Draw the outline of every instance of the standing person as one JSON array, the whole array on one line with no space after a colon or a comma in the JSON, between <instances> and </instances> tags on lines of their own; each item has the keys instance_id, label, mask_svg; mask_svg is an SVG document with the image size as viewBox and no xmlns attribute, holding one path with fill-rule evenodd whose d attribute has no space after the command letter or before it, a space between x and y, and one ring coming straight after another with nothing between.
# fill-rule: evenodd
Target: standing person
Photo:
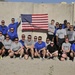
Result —
<instances>
[{"instance_id":1,"label":"standing person","mask_svg":"<svg viewBox=\"0 0 75 75\"><path fill-rule=\"evenodd\" d=\"M56 41L56 33L59 28L59 22L56 22L55 27L54 38L54 42L57 47L58 47Z\"/></svg>"},{"instance_id":2,"label":"standing person","mask_svg":"<svg viewBox=\"0 0 75 75\"><path fill-rule=\"evenodd\" d=\"M0 27L0 31L2 31L2 33L5 37L8 31L8 27L5 25L5 21L3 20L2 19Z\"/></svg>"},{"instance_id":3,"label":"standing person","mask_svg":"<svg viewBox=\"0 0 75 75\"><path fill-rule=\"evenodd\" d=\"M62 23L61 25L60 23L59 28L56 33L56 38L57 44L59 48L59 53L61 48L63 42L64 42L66 35L66 30L64 29L62 29Z\"/></svg>"},{"instance_id":4,"label":"standing person","mask_svg":"<svg viewBox=\"0 0 75 75\"><path fill-rule=\"evenodd\" d=\"M66 31L69 31L70 27L70 22L67 22L67 26Z\"/></svg>"},{"instance_id":5,"label":"standing person","mask_svg":"<svg viewBox=\"0 0 75 75\"><path fill-rule=\"evenodd\" d=\"M2 42L0 42L0 59L2 59L2 57L5 53L5 51L4 46Z\"/></svg>"},{"instance_id":6,"label":"standing person","mask_svg":"<svg viewBox=\"0 0 75 75\"><path fill-rule=\"evenodd\" d=\"M63 22L62 27L63 29L67 28L67 20L64 20L64 24Z\"/></svg>"},{"instance_id":7,"label":"standing person","mask_svg":"<svg viewBox=\"0 0 75 75\"><path fill-rule=\"evenodd\" d=\"M55 20L51 20L51 23L48 27L48 36L47 37L51 40L49 41L54 41L54 37L55 27L54 22L55 24Z\"/></svg>"},{"instance_id":8,"label":"standing person","mask_svg":"<svg viewBox=\"0 0 75 75\"><path fill-rule=\"evenodd\" d=\"M55 30L54 34L56 37L56 33L59 28L59 22L56 22L55 26Z\"/></svg>"},{"instance_id":9,"label":"standing person","mask_svg":"<svg viewBox=\"0 0 75 75\"><path fill-rule=\"evenodd\" d=\"M9 37L9 35L7 35L6 34L5 39L3 42L5 49L5 56L8 56L9 55L12 42Z\"/></svg>"},{"instance_id":10,"label":"standing person","mask_svg":"<svg viewBox=\"0 0 75 75\"><path fill-rule=\"evenodd\" d=\"M69 39L69 42L72 44L74 41L75 36L75 32L73 26L74 25L71 25L69 30L67 31L67 35Z\"/></svg>"},{"instance_id":11,"label":"standing person","mask_svg":"<svg viewBox=\"0 0 75 75\"><path fill-rule=\"evenodd\" d=\"M19 58L21 59L24 53L23 47L21 43L20 43L18 38L15 38L15 40L11 45L11 52L9 54L10 58L11 57L19 55L21 56Z\"/></svg>"},{"instance_id":12,"label":"standing person","mask_svg":"<svg viewBox=\"0 0 75 75\"><path fill-rule=\"evenodd\" d=\"M51 42L47 47L47 57L49 58L53 58L58 56L58 51L56 45L55 46L54 42Z\"/></svg>"},{"instance_id":13,"label":"standing person","mask_svg":"<svg viewBox=\"0 0 75 75\"><path fill-rule=\"evenodd\" d=\"M14 28L10 28L10 32L9 30L8 33L7 33L12 41L14 41L15 38L18 37L17 33L15 33Z\"/></svg>"},{"instance_id":14,"label":"standing person","mask_svg":"<svg viewBox=\"0 0 75 75\"><path fill-rule=\"evenodd\" d=\"M29 56L29 52L31 55L31 59L35 58L34 57L34 43L32 39L32 36L30 35L28 35L26 42L25 40L25 44L26 50L25 55L28 55ZM28 58L28 57L27 57L27 58Z\"/></svg>"},{"instance_id":15,"label":"standing person","mask_svg":"<svg viewBox=\"0 0 75 75\"><path fill-rule=\"evenodd\" d=\"M3 42L4 40L4 36L0 30L0 42Z\"/></svg>"},{"instance_id":16,"label":"standing person","mask_svg":"<svg viewBox=\"0 0 75 75\"><path fill-rule=\"evenodd\" d=\"M15 18L13 18L12 17L11 22L8 26L8 30L11 30L9 29L13 28L15 33L17 33L17 29L21 22L22 21L16 22L15 23Z\"/></svg>"},{"instance_id":17,"label":"standing person","mask_svg":"<svg viewBox=\"0 0 75 75\"><path fill-rule=\"evenodd\" d=\"M46 51L46 44L43 40L42 42L42 37L40 35L38 38L38 42L36 42L34 46L35 48L35 56L41 57L40 56L41 52L43 55L43 59L45 59Z\"/></svg>"},{"instance_id":18,"label":"standing person","mask_svg":"<svg viewBox=\"0 0 75 75\"><path fill-rule=\"evenodd\" d=\"M68 58L66 57L72 57L71 50L70 52L71 48L71 44L69 43L69 39L67 38L65 38L65 41L62 45L62 52L61 61L65 61L64 60Z\"/></svg>"}]
</instances>

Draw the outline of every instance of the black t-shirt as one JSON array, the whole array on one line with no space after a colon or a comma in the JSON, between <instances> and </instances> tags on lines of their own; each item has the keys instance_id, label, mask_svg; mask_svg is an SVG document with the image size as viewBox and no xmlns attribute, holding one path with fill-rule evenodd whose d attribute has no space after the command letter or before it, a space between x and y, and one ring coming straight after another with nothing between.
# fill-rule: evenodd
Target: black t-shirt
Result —
<instances>
[{"instance_id":1,"label":"black t-shirt","mask_svg":"<svg viewBox=\"0 0 75 75\"><path fill-rule=\"evenodd\" d=\"M51 45L48 45L47 48L47 50L51 53L55 52L57 49L57 48L54 44L53 48Z\"/></svg>"},{"instance_id":2,"label":"black t-shirt","mask_svg":"<svg viewBox=\"0 0 75 75\"><path fill-rule=\"evenodd\" d=\"M2 42L0 42L0 48L1 50L3 46L4 46Z\"/></svg>"}]
</instances>

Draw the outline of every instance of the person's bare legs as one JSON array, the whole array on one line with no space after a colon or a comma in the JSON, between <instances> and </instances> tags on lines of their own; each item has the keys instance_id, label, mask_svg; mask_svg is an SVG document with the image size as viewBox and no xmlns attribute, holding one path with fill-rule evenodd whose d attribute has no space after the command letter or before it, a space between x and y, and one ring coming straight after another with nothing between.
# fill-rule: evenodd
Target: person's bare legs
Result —
<instances>
[{"instance_id":1,"label":"person's bare legs","mask_svg":"<svg viewBox=\"0 0 75 75\"><path fill-rule=\"evenodd\" d=\"M24 56L24 60L25 58L27 60L29 57L28 53L27 55L26 53Z\"/></svg>"},{"instance_id":2,"label":"person's bare legs","mask_svg":"<svg viewBox=\"0 0 75 75\"><path fill-rule=\"evenodd\" d=\"M52 53L53 58L54 57L57 57L58 55L58 51L56 51Z\"/></svg>"},{"instance_id":3,"label":"person's bare legs","mask_svg":"<svg viewBox=\"0 0 75 75\"><path fill-rule=\"evenodd\" d=\"M20 49L19 51L20 57L22 57L24 53L24 49Z\"/></svg>"},{"instance_id":4,"label":"person's bare legs","mask_svg":"<svg viewBox=\"0 0 75 75\"><path fill-rule=\"evenodd\" d=\"M45 58L46 53L46 49L44 48L40 49L42 50L43 58Z\"/></svg>"},{"instance_id":5,"label":"person's bare legs","mask_svg":"<svg viewBox=\"0 0 75 75\"><path fill-rule=\"evenodd\" d=\"M10 57L13 57L14 55L14 51L11 50L9 54Z\"/></svg>"},{"instance_id":6,"label":"person's bare legs","mask_svg":"<svg viewBox=\"0 0 75 75\"><path fill-rule=\"evenodd\" d=\"M62 54L62 56L60 60L62 61L66 60L64 59L68 57L67 56L64 52L64 54Z\"/></svg>"},{"instance_id":7,"label":"person's bare legs","mask_svg":"<svg viewBox=\"0 0 75 75\"><path fill-rule=\"evenodd\" d=\"M34 49L32 48L30 49L32 60L34 57Z\"/></svg>"},{"instance_id":8,"label":"person's bare legs","mask_svg":"<svg viewBox=\"0 0 75 75\"><path fill-rule=\"evenodd\" d=\"M34 54L36 58L37 56L40 57L40 54L37 50Z\"/></svg>"}]
</instances>

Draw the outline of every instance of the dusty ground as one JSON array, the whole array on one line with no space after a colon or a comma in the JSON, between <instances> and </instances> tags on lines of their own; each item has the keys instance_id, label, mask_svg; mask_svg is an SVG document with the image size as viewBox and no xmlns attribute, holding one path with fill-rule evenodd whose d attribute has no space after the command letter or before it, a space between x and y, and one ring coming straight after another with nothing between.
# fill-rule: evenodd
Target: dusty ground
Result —
<instances>
[{"instance_id":1,"label":"dusty ground","mask_svg":"<svg viewBox=\"0 0 75 75\"><path fill-rule=\"evenodd\" d=\"M0 75L75 75L75 62L69 61L71 60L64 61L62 62L57 59L53 60L49 59L51 60L45 59L43 62L42 59L36 59L32 60L29 58L28 60L24 60L22 57L22 59L16 58L10 59L9 57L5 57L1 60L0 61Z\"/></svg>"}]
</instances>

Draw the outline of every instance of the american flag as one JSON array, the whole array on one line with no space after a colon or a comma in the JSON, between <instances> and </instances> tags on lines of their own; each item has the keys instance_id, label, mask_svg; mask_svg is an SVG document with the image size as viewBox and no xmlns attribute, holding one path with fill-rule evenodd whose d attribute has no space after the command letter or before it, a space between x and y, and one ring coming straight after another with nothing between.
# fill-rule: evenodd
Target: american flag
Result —
<instances>
[{"instance_id":1,"label":"american flag","mask_svg":"<svg viewBox=\"0 0 75 75\"><path fill-rule=\"evenodd\" d=\"M48 14L21 14L22 24L22 30L47 30L48 28Z\"/></svg>"}]
</instances>

